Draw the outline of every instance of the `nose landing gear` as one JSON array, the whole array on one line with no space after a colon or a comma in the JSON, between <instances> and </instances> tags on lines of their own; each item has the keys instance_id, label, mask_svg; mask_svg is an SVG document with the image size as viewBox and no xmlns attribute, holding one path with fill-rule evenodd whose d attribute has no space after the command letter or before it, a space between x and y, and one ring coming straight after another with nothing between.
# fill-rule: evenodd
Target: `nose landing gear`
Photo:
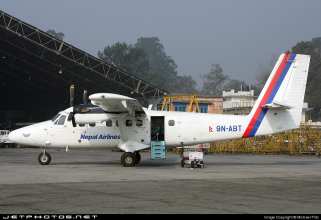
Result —
<instances>
[{"instance_id":1,"label":"nose landing gear","mask_svg":"<svg viewBox=\"0 0 321 220\"><path fill-rule=\"evenodd\" d=\"M51 157L49 153L48 153L44 150L42 150L43 152L39 154L38 158L38 162L42 165L48 165L51 161Z\"/></svg>"}]
</instances>

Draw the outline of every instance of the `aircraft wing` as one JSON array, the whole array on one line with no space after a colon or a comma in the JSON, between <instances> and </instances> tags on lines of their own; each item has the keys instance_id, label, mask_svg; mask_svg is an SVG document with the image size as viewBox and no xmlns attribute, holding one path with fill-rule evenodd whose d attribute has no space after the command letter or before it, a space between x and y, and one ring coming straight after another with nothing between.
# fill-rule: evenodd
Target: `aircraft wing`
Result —
<instances>
[{"instance_id":1,"label":"aircraft wing","mask_svg":"<svg viewBox=\"0 0 321 220\"><path fill-rule=\"evenodd\" d=\"M139 102L135 99L125 96L117 94L109 93L99 93L91 95L90 94L89 99L90 99L92 104L100 107L105 111L111 113L129 112L131 115L135 117L135 112L139 111L143 111L143 110Z\"/></svg>"}]
</instances>

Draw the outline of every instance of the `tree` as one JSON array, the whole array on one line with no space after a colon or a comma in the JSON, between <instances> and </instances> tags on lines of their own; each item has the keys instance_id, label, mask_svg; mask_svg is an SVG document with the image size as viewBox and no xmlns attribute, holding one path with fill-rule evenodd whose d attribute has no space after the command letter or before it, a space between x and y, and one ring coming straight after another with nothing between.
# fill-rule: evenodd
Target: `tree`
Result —
<instances>
[{"instance_id":1,"label":"tree","mask_svg":"<svg viewBox=\"0 0 321 220\"><path fill-rule=\"evenodd\" d=\"M210 94L215 95L221 95L222 93L222 89L225 83L229 80L229 76L223 74L223 70L220 66L219 64L212 64L212 68L209 74L200 74L200 76L204 81L202 88L202 93Z\"/></svg>"},{"instance_id":2,"label":"tree","mask_svg":"<svg viewBox=\"0 0 321 220\"><path fill-rule=\"evenodd\" d=\"M183 93L188 94L194 94L198 93L197 89L195 88L197 84L192 78L193 77L189 76L183 75L185 76L176 76L176 78L174 82L172 84L172 88L171 92Z\"/></svg>"},{"instance_id":3,"label":"tree","mask_svg":"<svg viewBox=\"0 0 321 220\"><path fill-rule=\"evenodd\" d=\"M102 60L115 66L120 69L133 75L147 82L156 87L171 92L196 93L196 83L191 76L177 76L177 66L172 58L165 53L164 48L157 37L152 37L146 38L140 37L135 45L128 45L125 43L117 43L111 46L105 47L103 51L98 51L98 57Z\"/></svg>"},{"instance_id":4,"label":"tree","mask_svg":"<svg viewBox=\"0 0 321 220\"><path fill-rule=\"evenodd\" d=\"M251 90L254 90L254 96L259 96L261 92L262 88L258 88L256 85L252 85L250 86Z\"/></svg>"},{"instance_id":5,"label":"tree","mask_svg":"<svg viewBox=\"0 0 321 220\"><path fill-rule=\"evenodd\" d=\"M230 79L229 82L224 85L223 90L224 91L231 91L229 90L234 89L235 92L241 91L247 91L249 90L249 86L243 81L241 81L234 79ZM242 86L242 90L241 89Z\"/></svg>"},{"instance_id":6,"label":"tree","mask_svg":"<svg viewBox=\"0 0 321 220\"><path fill-rule=\"evenodd\" d=\"M49 30L45 32L52 36L62 41L63 41L63 37L65 37L65 36L62 32L56 33L55 30Z\"/></svg>"},{"instance_id":7,"label":"tree","mask_svg":"<svg viewBox=\"0 0 321 220\"><path fill-rule=\"evenodd\" d=\"M311 46L312 46L316 53L319 53L321 56L321 37L317 37L319 38L314 38L310 41L307 41L306 43Z\"/></svg>"},{"instance_id":8,"label":"tree","mask_svg":"<svg viewBox=\"0 0 321 220\"><path fill-rule=\"evenodd\" d=\"M265 64L259 63L258 72L255 78L256 78L257 83L256 86L260 89L262 89L264 86L272 71L278 59L277 55L273 54L272 55L268 61Z\"/></svg>"},{"instance_id":9,"label":"tree","mask_svg":"<svg viewBox=\"0 0 321 220\"><path fill-rule=\"evenodd\" d=\"M150 65L148 60L146 57L146 53L144 49L140 48L134 47L125 43L121 43L117 42L117 43L111 46L104 47L104 52L98 51L98 57L105 62L113 65L118 68L135 76L139 77L143 77L150 69Z\"/></svg>"},{"instance_id":10,"label":"tree","mask_svg":"<svg viewBox=\"0 0 321 220\"><path fill-rule=\"evenodd\" d=\"M162 74L165 78L170 90L174 89L173 84L174 83L177 76L177 66L174 61L170 56L167 56L163 46L160 42L159 38L157 37L142 37L138 39L137 38L137 42L135 45L136 48L143 48L145 49L147 58L150 62L151 71L156 72Z\"/></svg>"},{"instance_id":11,"label":"tree","mask_svg":"<svg viewBox=\"0 0 321 220\"><path fill-rule=\"evenodd\" d=\"M155 72L149 71L141 78L141 79L156 87L157 87L166 91L168 91L168 85L166 84L166 80L164 76L161 74Z\"/></svg>"},{"instance_id":12,"label":"tree","mask_svg":"<svg viewBox=\"0 0 321 220\"><path fill-rule=\"evenodd\" d=\"M151 71L150 63L146 56L145 48L136 47L122 43L117 42L117 43L111 46L104 47L104 52L98 51L98 57L105 62L113 65L120 69L141 79L149 83L154 86L165 90L167 89L166 85L166 81L163 75L156 72Z\"/></svg>"}]
</instances>

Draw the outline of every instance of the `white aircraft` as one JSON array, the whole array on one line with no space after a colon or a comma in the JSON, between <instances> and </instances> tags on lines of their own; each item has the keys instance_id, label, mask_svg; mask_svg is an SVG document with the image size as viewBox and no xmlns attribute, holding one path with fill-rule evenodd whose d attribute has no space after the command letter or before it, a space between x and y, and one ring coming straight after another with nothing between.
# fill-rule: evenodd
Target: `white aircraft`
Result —
<instances>
[{"instance_id":1,"label":"white aircraft","mask_svg":"<svg viewBox=\"0 0 321 220\"><path fill-rule=\"evenodd\" d=\"M250 114L245 116L216 114L203 114L186 112L158 111L142 108L137 100L126 96L108 93L100 93L89 96L92 105L77 105L60 112L51 120L21 128L10 133L9 139L16 143L40 147L43 151L38 158L39 164L46 165L50 163L51 157L45 150L53 148L71 150L120 149L125 152L120 159L123 166L133 166L139 163L141 158L139 153L141 149L151 148L151 159L165 159L165 149L186 145L190 145L265 135L282 132L288 130L295 129L299 126L310 60L310 55L290 54L282 53L278 60Z\"/></svg>"}]
</instances>

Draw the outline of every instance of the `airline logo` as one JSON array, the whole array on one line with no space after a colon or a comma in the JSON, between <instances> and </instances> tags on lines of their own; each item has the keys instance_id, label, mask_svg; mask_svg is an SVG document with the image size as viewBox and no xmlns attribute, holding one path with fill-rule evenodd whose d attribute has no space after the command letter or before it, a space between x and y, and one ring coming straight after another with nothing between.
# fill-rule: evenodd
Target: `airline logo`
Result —
<instances>
[{"instance_id":1,"label":"airline logo","mask_svg":"<svg viewBox=\"0 0 321 220\"><path fill-rule=\"evenodd\" d=\"M89 140L94 139L119 139L122 137L119 135L113 135L107 134L109 135L101 134L98 136L98 134L96 135L86 135L82 134L80 138L81 139L85 139Z\"/></svg>"},{"instance_id":2,"label":"airline logo","mask_svg":"<svg viewBox=\"0 0 321 220\"><path fill-rule=\"evenodd\" d=\"M25 137L29 137L31 134L32 133L28 134L23 134L23 133L21 134Z\"/></svg>"},{"instance_id":3,"label":"airline logo","mask_svg":"<svg viewBox=\"0 0 321 220\"><path fill-rule=\"evenodd\" d=\"M256 133L268 110L269 109L263 109L260 107L267 104L271 104L281 85L290 68L292 64L292 62L287 62L293 60L294 60L296 56L296 54L285 54L273 78L257 108L251 120L242 137L243 138L249 137L253 137Z\"/></svg>"}]
</instances>

